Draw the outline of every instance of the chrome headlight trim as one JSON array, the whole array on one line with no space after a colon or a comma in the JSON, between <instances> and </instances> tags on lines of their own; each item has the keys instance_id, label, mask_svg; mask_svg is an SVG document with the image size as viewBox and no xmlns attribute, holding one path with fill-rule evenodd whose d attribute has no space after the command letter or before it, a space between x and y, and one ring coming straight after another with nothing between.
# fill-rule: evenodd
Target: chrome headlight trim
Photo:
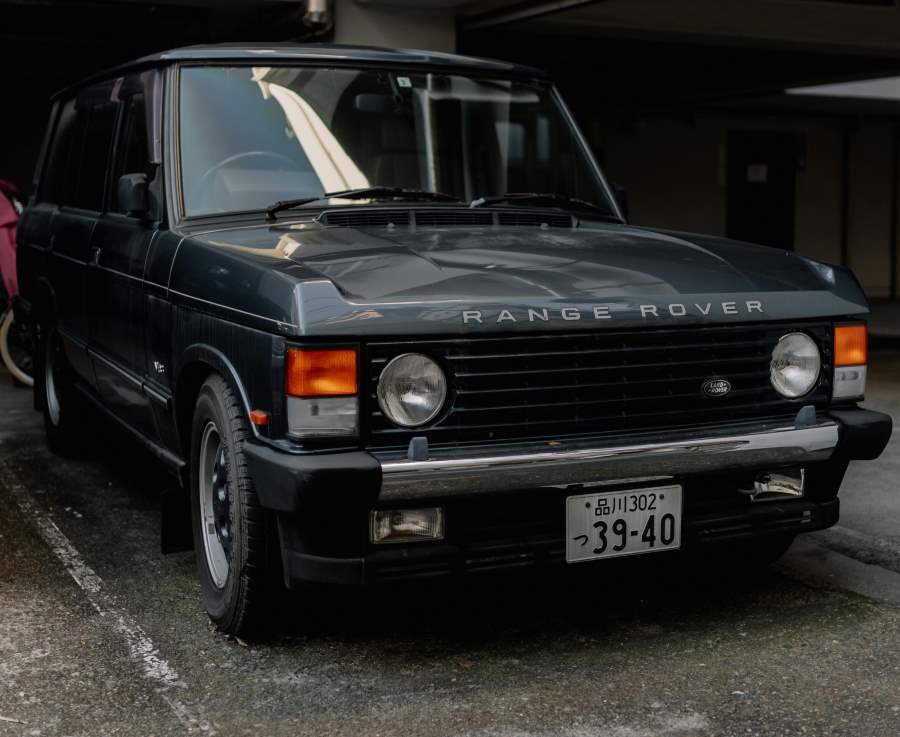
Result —
<instances>
[{"instance_id":1,"label":"chrome headlight trim","mask_svg":"<svg viewBox=\"0 0 900 737\"><path fill-rule=\"evenodd\" d=\"M821 374L822 366L821 356L818 346L811 336L802 332L793 332L783 335L773 349L770 365L770 383L781 396L790 399L796 399L807 395L816 385Z\"/></svg>"},{"instance_id":2,"label":"chrome headlight trim","mask_svg":"<svg viewBox=\"0 0 900 737\"><path fill-rule=\"evenodd\" d=\"M405 353L392 358L380 373L376 393L379 406L385 417L397 426L408 428L421 427L432 421L442 410L446 401L448 392L448 383L445 373L438 363L428 356L420 353ZM407 397L414 389L414 383L419 382L421 388L423 384L431 383L429 395L425 399L431 399L428 412L413 418L403 406L403 396L397 394L397 383L405 381L408 385Z\"/></svg>"}]
</instances>

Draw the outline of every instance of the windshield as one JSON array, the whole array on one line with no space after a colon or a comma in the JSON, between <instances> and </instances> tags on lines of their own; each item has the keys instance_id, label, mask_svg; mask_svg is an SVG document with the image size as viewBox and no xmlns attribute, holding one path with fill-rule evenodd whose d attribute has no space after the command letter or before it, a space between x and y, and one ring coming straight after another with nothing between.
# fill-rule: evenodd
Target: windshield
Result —
<instances>
[{"instance_id":1,"label":"windshield","mask_svg":"<svg viewBox=\"0 0 900 737\"><path fill-rule=\"evenodd\" d=\"M298 67L185 67L180 74L180 148L184 209L187 216L264 209L276 201L320 196L330 192L371 187L384 187L444 193L463 202L509 193L539 193L580 200L613 211L589 159L546 83L475 78L447 74Z\"/></svg>"}]
</instances>

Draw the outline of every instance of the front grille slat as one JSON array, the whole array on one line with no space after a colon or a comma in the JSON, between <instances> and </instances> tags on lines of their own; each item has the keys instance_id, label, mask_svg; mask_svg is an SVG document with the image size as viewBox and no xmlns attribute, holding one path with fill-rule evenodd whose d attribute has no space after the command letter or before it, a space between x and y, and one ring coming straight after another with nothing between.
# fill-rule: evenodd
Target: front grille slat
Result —
<instances>
[{"instance_id":1,"label":"front grille slat","mask_svg":"<svg viewBox=\"0 0 900 737\"><path fill-rule=\"evenodd\" d=\"M527 392L554 391L572 391L582 389L589 389L620 386L624 383L621 379L613 382L569 384L526 387L522 386L481 389L456 389L457 396L505 394ZM755 371L739 373L735 372L728 374L729 380L753 378L763 378L768 382L769 370ZM711 377L706 374L678 378L678 381L704 381ZM665 383L673 381L668 377L641 380L643 384ZM377 382L377 377L372 377L373 382Z\"/></svg>"},{"instance_id":2,"label":"front grille slat","mask_svg":"<svg viewBox=\"0 0 900 737\"><path fill-rule=\"evenodd\" d=\"M792 416L804 405L826 406L831 389L831 324L821 320L816 323L731 325L553 334L437 338L368 342L364 349L370 389L364 396L368 418L368 445L380 448L405 446L413 436L424 435L435 445L523 438L552 438L574 435L635 432L759 418L784 418ZM393 426L380 411L373 391L380 372L392 357L410 351L426 352L446 368L451 387L449 405L431 428L404 429ZM781 335L799 329L812 335L821 348L824 369L816 387L808 396L791 402L778 396L768 380L771 351ZM724 377L733 385L729 395L708 398L701 390L706 380Z\"/></svg>"},{"instance_id":3,"label":"front grille slat","mask_svg":"<svg viewBox=\"0 0 900 737\"><path fill-rule=\"evenodd\" d=\"M627 369L632 372L643 369L677 368L681 367L710 365L714 363L722 365L732 365L742 363L748 363L752 361L753 357L737 357L712 360L708 358L679 362L635 363L624 364L617 367L609 366L605 367L587 366L560 368L555 370L556 372L575 373L581 372L611 370L615 368L622 369ZM500 378L511 375L536 374L545 374L548 370L540 368L535 369L520 369L504 371L502 374L496 371L466 372L458 372L454 374L458 378L465 378L487 376L496 376ZM507 363L512 358L517 360L517 356L506 359Z\"/></svg>"},{"instance_id":4,"label":"front grille slat","mask_svg":"<svg viewBox=\"0 0 900 737\"><path fill-rule=\"evenodd\" d=\"M573 356L598 355L606 356L627 353L629 354L657 350L664 348L681 351L701 351L709 349L709 345L693 344L672 346L662 345L636 346L623 346L598 348L534 352L517 352L515 356L517 360L535 357L569 357ZM452 353L446 357L451 361L504 359L509 360L510 354L463 354L457 355ZM767 342L763 339L739 341L727 344L729 349L747 349L753 347L763 347Z\"/></svg>"}]
</instances>

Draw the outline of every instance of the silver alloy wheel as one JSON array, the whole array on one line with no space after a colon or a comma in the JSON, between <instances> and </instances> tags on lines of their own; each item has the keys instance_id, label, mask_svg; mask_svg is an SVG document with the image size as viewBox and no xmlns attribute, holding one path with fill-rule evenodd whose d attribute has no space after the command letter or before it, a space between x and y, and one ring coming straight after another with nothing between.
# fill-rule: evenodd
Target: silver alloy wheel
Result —
<instances>
[{"instance_id":1,"label":"silver alloy wheel","mask_svg":"<svg viewBox=\"0 0 900 737\"><path fill-rule=\"evenodd\" d=\"M59 343L56 331L51 329L46 341L44 368L44 379L45 399L49 418L54 427L59 425L61 412L55 376L58 359Z\"/></svg>"},{"instance_id":2,"label":"silver alloy wheel","mask_svg":"<svg viewBox=\"0 0 900 737\"><path fill-rule=\"evenodd\" d=\"M211 579L216 587L220 589L224 588L229 574L230 565L229 561L232 544L232 528L224 443L214 422L209 419L202 432L199 455L198 484L203 544Z\"/></svg>"}]
</instances>

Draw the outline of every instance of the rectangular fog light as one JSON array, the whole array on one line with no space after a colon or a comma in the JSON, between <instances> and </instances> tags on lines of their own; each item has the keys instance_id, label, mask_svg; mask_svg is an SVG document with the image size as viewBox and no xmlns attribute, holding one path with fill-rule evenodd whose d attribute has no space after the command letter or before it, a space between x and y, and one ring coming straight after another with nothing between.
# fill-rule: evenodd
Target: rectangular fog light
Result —
<instances>
[{"instance_id":1,"label":"rectangular fog light","mask_svg":"<svg viewBox=\"0 0 900 737\"><path fill-rule=\"evenodd\" d=\"M833 399L860 399L864 398L866 386L867 371L867 367L863 365L855 366L835 367L834 372Z\"/></svg>"},{"instance_id":2,"label":"rectangular fog light","mask_svg":"<svg viewBox=\"0 0 900 737\"><path fill-rule=\"evenodd\" d=\"M324 438L338 436L353 436L357 435L358 417L358 401L356 396L340 397L323 397L301 398L289 396L287 402L288 433L296 438Z\"/></svg>"},{"instance_id":3,"label":"rectangular fog light","mask_svg":"<svg viewBox=\"0 0 900 737\"><path fill-rule=\"evenodd\" d=\"M442 508L428 508L425 509L377 510L371 511L370 526L370 541L375 544L412 542L443 539L444 533L444 514Z\"/></svg>"}]
</instances>

